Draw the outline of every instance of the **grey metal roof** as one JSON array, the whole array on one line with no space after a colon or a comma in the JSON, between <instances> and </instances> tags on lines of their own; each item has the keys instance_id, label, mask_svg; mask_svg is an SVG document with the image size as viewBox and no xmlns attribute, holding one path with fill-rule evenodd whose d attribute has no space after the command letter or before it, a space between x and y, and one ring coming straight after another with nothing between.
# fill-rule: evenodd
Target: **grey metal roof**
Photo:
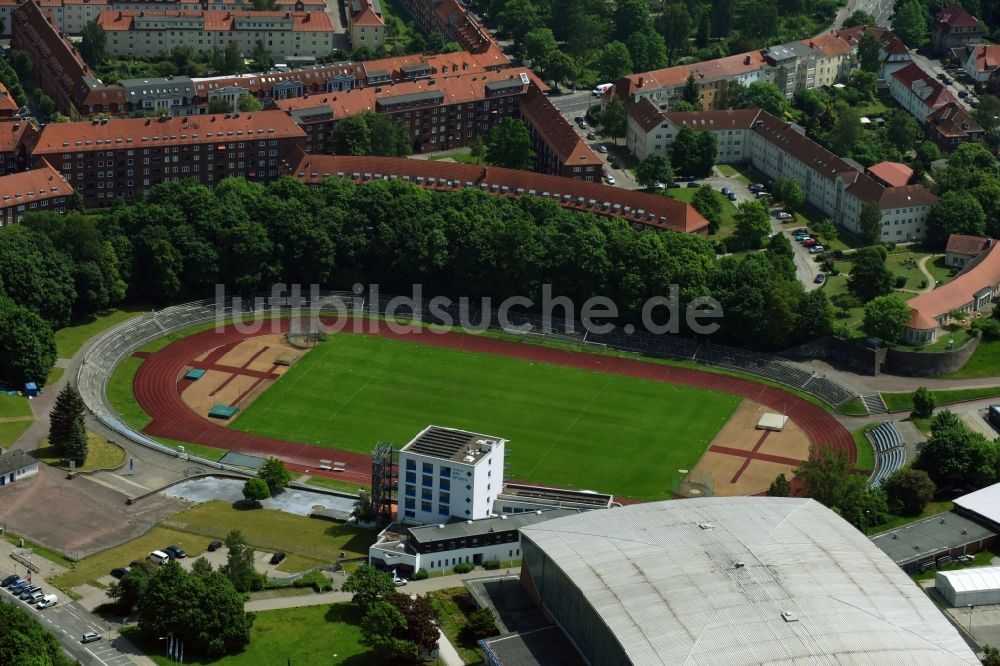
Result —
<instances>
[{"instance_id":1,"label":"grey metal roof","mask_svg":"<svg viewBox=\"0 0 1000 666\"><path fill-rule=\"evenodd\" d=\"M788 43L774 46L764 49L764 55L775 60L783 60L791 58L814 56L813 50L806 45L799 42L790 42Z\"/></svg>"},{"instance_id":2,"label":"grey metal roof","mask_svg":"<svg viewBox=\"0 0 1000 666\"><path fill-rule=\"evenodd\" d=\"M969 519L952 512L947 512L872 536L872 542L900 566L931 558L942 552L987 539L993 536L994 532Z\"/></svg>"},{"instance_id":3,"label":"grey metal roof","mask_svg":"<svg viewBox=\"0 0 1000 666\"><path fill-rule=\"evenodd\" d=\"M969 512L979 515L993 523L1000 524L1000 482L987 487L962 496L954 500L955 505Z\"/></svg>"},{"instance_id":4,"label":"grey metal roof","mask_svg":"<svg viewBox=\"0 0 1000 666\"><path fill-rule=\"evenodd\" d=\"M547 566L557 566L606 623L632 664L705 666L896 664L937 666L978 663L974 654L926 595L881 551L840 517L813 500L793 498L723 497L658 502L584 513L523 528L521 542L531 541L548 555ZM795 621L786 621L782 613L792 613Z\"/></svg>"},{"instance_id":5,"label":"grey metal roof","mask_svg":"<svg viewBox=\"0 0 1000 666\"><path fill-rule=\"evenodd\" d=\"M37 464L37 460L22 450L14 450L7 453L0 455L0 476L7 474L32 465Z\"/></svg>"},{"instance_id":6,"label":"grey metal roof","mask_svg":"<svg viewBox=\"0 0 1000 666\"><path fill-rule=\"evenodd\" d=\"M578 511L569 509L556 509L547 511L528 512L507 516L468 521L460 521L440 524L409 528L410 535L418 543L434 542L443 540L483 535L494 532L509 531L561 517L575 515Z\"/></svg>"},{"instance_id":7,"label":"grey metal roof","mask_svg":"<svg viewBox=\"0 0 1000 666\"><path fill-rule=\"evenodd\" d=\"M377 100L377 105L385 106L389 106L401 104L425 102L433 102L438 103L442 101L444 96L443 92L439 90L428 90L421 92L391 96L387 96Z\"/></svg>"},{"instance_id":8,"label":"grey metal roof","mask_svg":"<svg viewBox=\"0 0 1000 666\"><path fill-rule=\"evenodd\" d=\"M510 634L484 640L486 652L504 666L552 666L557 664L561 666L584 666L585 662L579 656L574 647L557 627L551 626L529 632Z\"/></svg>"}]
</instances>

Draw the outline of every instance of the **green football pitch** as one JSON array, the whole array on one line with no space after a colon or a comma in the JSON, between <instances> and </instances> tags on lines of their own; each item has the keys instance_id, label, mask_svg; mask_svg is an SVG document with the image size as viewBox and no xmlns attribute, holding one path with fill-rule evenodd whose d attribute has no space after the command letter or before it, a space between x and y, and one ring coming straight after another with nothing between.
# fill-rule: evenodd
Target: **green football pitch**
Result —
<instances>
[{"instance_id":1,"label":"green football pitch","mask_svg":"<svg viewBox=\"0 0 1000 666\"><path fill-rule=\"evenodd\" d=\"M270 437L369 454L379 441L402 446L428 424L465 429L508 439L507 477L529 482L614 493L621 496L646 499L669 498L671 477L679 469L690 469L740 402L739 396L634 378L361 335L335 334L308 353L236 418L231 428Z\"/></svg>"}]
</instances>

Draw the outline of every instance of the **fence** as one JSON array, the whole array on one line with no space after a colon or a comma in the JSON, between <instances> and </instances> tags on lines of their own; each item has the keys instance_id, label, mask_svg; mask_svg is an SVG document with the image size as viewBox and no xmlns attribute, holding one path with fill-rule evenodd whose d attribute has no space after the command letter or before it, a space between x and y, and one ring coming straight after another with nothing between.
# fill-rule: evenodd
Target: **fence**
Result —
<instances>
[{"instance_id":1,"label":"fence","mask_svg":"<svg viewBox=\"0 0 1000 666\"><path fill-rule=\"evenodd\" d=\"M170 455L185 456L196 464L227 471L243 472L242 468L178 452L135 430L120 420L107 399L107 387L114 370L122 360L145 344L189 327L251 315L256 317L283 316L299 311L311 314L401 319L409 318L422 324L444 326L458 322L469 328L513 334L528 342L567 344L598 350L608 349L687 361L756 376L805 392L836 408L856 396L850 391L830 380L803 369L778 356L671 335L662 335L639 331L628 333L619 328L603 333L585 332L579 322L527 313L507 312L503 321L496 310L473 307L471 312L461 312L458 304L430 307L430 301L415 305L391 296L373 299L347 292L321 292L316 303L308 297L257 297L243 300L239 308L210 299L173 306L128 320L106 332L85 353L77 375L78 388L87 408L107 427L133 442Z\"/></svg>"}]
</instances>

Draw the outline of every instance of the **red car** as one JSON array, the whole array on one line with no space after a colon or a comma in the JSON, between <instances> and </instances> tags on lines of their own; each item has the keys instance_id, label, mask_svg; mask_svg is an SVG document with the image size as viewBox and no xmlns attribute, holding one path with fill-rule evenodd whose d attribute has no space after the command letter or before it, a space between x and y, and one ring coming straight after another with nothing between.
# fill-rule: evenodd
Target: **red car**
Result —
<instances>
[{"instance_id":1,"label":"red car","mask_svg":"<svg viewBox=\"0 0 1000 666\"><path fill-rule=\"evenodd\" d=\"M803 246L807 247L812 247L816 245L817 245L817 241L814 239L810 238L803 243Z\"/></svg>"}]
</instances>

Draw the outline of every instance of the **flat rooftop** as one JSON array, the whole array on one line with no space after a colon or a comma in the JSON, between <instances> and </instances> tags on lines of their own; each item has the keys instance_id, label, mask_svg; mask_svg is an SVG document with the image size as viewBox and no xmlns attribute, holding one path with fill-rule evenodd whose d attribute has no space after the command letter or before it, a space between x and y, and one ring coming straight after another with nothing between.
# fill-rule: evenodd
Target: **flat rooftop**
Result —
<instances>
[{"instance_id":1,"label":"flat rooftop","mask_svg":"<svg viewBox=\"0 0 1000 666\"><path fill-rule=\"evenodd\" d=\"M585 666L585 662L578 654L573 646L560 629L554 625L529 632L512 634L484 640L486 653L502 666Z\"/></svg>"},{"instance_id":2,"label":"flat rooftop","mask_svg":"<svg viewBox=\"0 0 1000 666\"><path fill-rule=\"evenodd\" d=\"M476 464L483 457L492 451L492 447L505 441L498 437L432 425L426 428L405 446L401 450L401 452L427 456L459 463Z\"/></svg>"},{"instance_id":3,"label":"flat rooftop","mask_svg":"<svg viewBox=\"0 0 1000 666\"><path fill-rule=\"evenodd\" d=\"M584 490L570 490L541 487L514 483L507 483L503 487L497 500L507 497L514 499L533 500L539 500L556 504L570 504L584 506L590 506L594 508L608 508L613 500L613 495Z\"/></svg>"},{"instance_id":4,"label":"flat rooftop","mask_svg":"<svg viewBox=\"0 0 1000 666\"><path fill-rule=\"evenodd\" d=\"M947 512L922 520L873 536L871 541L899 566L929 558L943 551L991 538L995 533L979 524L953 512Z\"/></svg>"},{"instance_id":5,"label":"flat rooftop","mask_svg":"<svg viewBox=\"0 0 1000 666\"><path fill-rule=\"evenodd\" d=\"M546 511L535 511L477 520L457 521L446 523L409 528L411 538L418 543L424 543L478 536L501 531L509 531L536 524L552 519L576 514L577 510L567 509L554 509Z\"/></svg>"}]
</instances>

